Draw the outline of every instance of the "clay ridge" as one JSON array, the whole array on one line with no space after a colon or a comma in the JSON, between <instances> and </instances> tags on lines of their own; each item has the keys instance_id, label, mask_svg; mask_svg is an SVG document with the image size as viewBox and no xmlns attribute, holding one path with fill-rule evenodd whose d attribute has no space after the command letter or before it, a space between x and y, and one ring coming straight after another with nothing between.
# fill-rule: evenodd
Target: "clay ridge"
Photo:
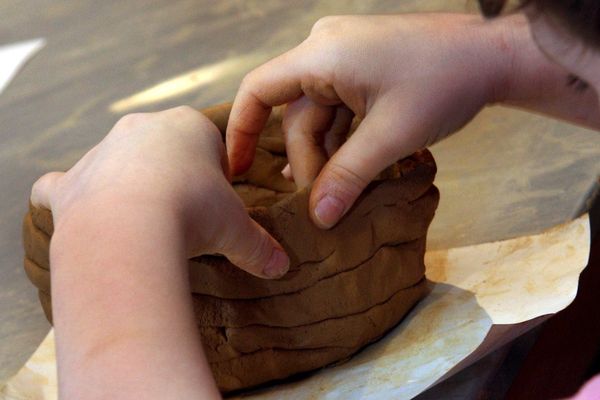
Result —
<instances>
[{"instance_id":1,"label":"clay ridge","mask_svg":"<svg viewBox=\"0 0 600 400\"><path fill-rule=\"evenodd\" d=\"M424 195L410 202L397 202L395 206L369 207L369 217L357 216L342 226L329 231L321 231L312 224L306 215L308 211L304 204L303 209L296 208L293 214L277 217L256 214L252 216L280 241L290 256L291 260L291 269L281 280L267 282L252 276L234 266L223 258L207 257L194 258L190 268L191 280L193 292L229 299L257 298L296 292L324 278L350 269L363 262L384 246L396 246L400 244L417 240L425 235L438 203L439 193L433 185ZM359 235L364 238L360 241L349 242L345 238ZM289 238L303 238L292 243L287 243ZM279 202L275 207L280 207Z\"/></svg>"},{"instance_id":2,"label":"clay ridge","mask_svg":"<svg viewBox=\"0 0 600 400\"><path fill-rule=\"evenodd\" d=\"M415 261L422 261L419 250L425 247L425 236L409 242L397 244L385 244L380 247L364 261L346 268L341 267L335 270L329 267L328 259L334 255L334 251L324 259L314 263L306 263L302 265L310 270L310 274L300 274L298 270L288 273L292 275L287 279L279 282L277 286L271 285L266 281L261 281L262 285L250 286L242 290L230 293L226 288L230 284L229 280L224 280L223 285L218 287L213 291L205 290L204 286L193 290L194 293L221 299L265 299L278 296L302 293L308 288L322 281L337 275L347 274L359 268L374 268L378 266L385 267L390 263L387 259L395 256L394 266L406 270L406 265L415 265ZM196 277L196 274L203 274L207 269L197 268L192 264L190 270L195 281L204 280L206 277ZM415 271L405 271L409 277L402 277L402 279L410 281ZM218 291L219 297L213 293ZM422 277L423 272L419 269Z\"/></svg>"},{"instance_id":3,"label":"clay ridge","mask_svg":"<svg viewBox=\"0 0 600 400\"><path fill-rule=\"evenodd\" d=\"M297 293L256 299L232 300L194 294L196 317L199 323L204 326L244 327L250 325L264 325L286 327L299 326L333 317L338 317L362 311L372 304L379 303L398 290L413 285L421 279L424 273L423 260L416 259L414 265L409 264L400 269L392 263L375 267L358 268L351 273L335 275ZM408 268L412 272L404 274Z\"/></svg>"},{"instance_id":4,"label":"clay ridge","mask_svg":"<svg viewBox=\"0 0 600 400\"><path fill-rule=\"evenodd\" d=\"M382 324L381 333L368 339L360 345L355 347L326 347L315 349L289 350L277 349L268 349L249 354L230 360L211 363L215 376L220 383L220 387L225 391L230 391L240 387L251 387L269 380L284 378L296 373L307 371L330 364L352 355L370 343L377 340L388 330L402 320L404 313L394 313L391 309L386 311L396 316L395 321ZM407 312L425 293L426 287L423 282L423 291L414 295L411 299L406 299L406 304L410 304L409 308L403 311ZM259 371L255 374L246 374L248 370ZM290 360L294 360L295 366L290 366Z\"/></svg>"},{"instance_id":5,"label":"clay ridge","mask_svg":"<svg viewBox=\"0 0 600 400\"><path fill-rule=\"evenodd\" d=\"M427 290L426 281L422 280L414 285L399 290L380 303L374 305L364 311L296 327L276 327L261 325L253 325L241 328L218 328L201 326L200 329L205 339L204 343L207 353L212 361L225 361L246 354L269 349L291 350L312 349L331 347L339 347L354 348L361 345L366 340L392 324L396 323L413 305L415 296L423 295Z\"/></svg>"}]
</instances>

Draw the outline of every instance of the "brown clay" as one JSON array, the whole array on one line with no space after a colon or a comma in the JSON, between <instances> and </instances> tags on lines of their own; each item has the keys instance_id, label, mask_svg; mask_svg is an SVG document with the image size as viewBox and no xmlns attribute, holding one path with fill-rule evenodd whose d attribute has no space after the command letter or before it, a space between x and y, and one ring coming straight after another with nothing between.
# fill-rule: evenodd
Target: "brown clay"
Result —
<instances>
[{"instance_id":1,"label":"brown clay","mask_svg":"<svg viewBox=\"0 0 600 400\"><path fill-rule=\"evenodd\" d=\"M255 162L246 174L234 178L234 187L248 208L248 213L282 244L291 259L290 272L280 280L263 280L250 275L218 256L203 256L190 259L190 282L196 318L208 359L219 387L224 392L241 389L317 368L345 359L395 326L427 291L423 261L427 230L437 206L439 194L433 183L436 170L432 155L426 151L416 153L386 170L367 188L341 222L331 230L319 230L308 218L309 188L299 191L279 173L287 162L281 131L281 109L275 109L260 139ZM49 242L54 229L50 211L31 207L23 222L23 237L26 256L24 264L27 275L38 289L41 302L47 317L51 321ZM224 135L230 104L203 110Z\"/></svg>"},{"instance_id":2,"label":"brown clay","mask_svg":"<svg viewBox=\"0 0 600 400\"><path fill-rule=\"evenodd\" d=\"M288 350L315 349L326 347L343 347L354 348L369 341L369 338L377 337L399 321L412 306L414 299L422 296L427 290L424 279L414 285L398 291L385 301L370 308L366 311L337 318L331 318L318 322L291 328L260 325L254 325L241 328L200 327L207 355L213 362L224 361L238 357L244 353L252 353L262 350L273 348Z\"/></svg>"},{"instance_id":3,"label":"brown clay","mask_svg":"<svg viewBox=\"0 0 600 400\"><path fill-rule=\"evenodd\" d=\"M293 349L283 349L272 345L261 350L247 353L235 358L224 361L212 362L211 367L222 391L230 391L245 387L251 387L270 380L285 378L301 371L307 371L342 360L355 353L368 344L378 339L398 323L416 302L426 295L427 291L425 280L411 289L401 291L396 302L391 301L382 305L381 314L372 316L375 326L372 330L358 321L352 319L341 329L335 332L347 338L356 337L356 346L347 347L335 344L331 346L319 347L310 347L299 350ZM369 316L365 316L363 322L369 321Z\"/></svg>"}]
</instances>

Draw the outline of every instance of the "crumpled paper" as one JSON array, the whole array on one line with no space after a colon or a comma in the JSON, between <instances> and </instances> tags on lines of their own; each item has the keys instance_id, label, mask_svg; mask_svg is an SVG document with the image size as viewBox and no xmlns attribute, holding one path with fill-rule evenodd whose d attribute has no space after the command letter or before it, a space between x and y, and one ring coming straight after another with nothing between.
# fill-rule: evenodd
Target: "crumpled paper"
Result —
<instances>
[{"instance_id":1,"label":"crumpled paper","mask_svg":"<svg viewBox=\"0 0 600 400\"><path fill-rule=\"evenodd\" d=\"M411 399L448 375L449 371L456 372L456 366L479 352L479 356L493 349L493 344L483 343L494 324L515 324L560 311L570 304L576 296L579 276L587 264L590 248L589 216L585 216L537 235L446 250L431 251L426 254L427 274L432 291L399 325L381 340L365 349L345 363L324 369L305 379L260 390L243 396L252 399L390 399ZM53 331L52 330L25 366L0 390L0 399L8 400L25 399L56 399L56 375Z\"/></svg>"}]
</instances>

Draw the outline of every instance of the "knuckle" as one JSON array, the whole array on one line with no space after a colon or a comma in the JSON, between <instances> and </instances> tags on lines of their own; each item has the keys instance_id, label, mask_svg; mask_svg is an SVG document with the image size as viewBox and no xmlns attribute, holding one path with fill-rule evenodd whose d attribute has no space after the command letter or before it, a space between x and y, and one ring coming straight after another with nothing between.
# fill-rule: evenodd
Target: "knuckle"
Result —
<instances>
[{"instance_id":1,"label":"knuckle","mask_svg":"<svg viewBox=\"0 0 600 400\"><path fill-rule=\"evenodd\" d=\"M129 135L133 132L137 131L142 127L148 124L150 118L150 114L146 113L132 113L122 116L117 122L111 130L107 136L109 136L112 138L118 138Z\"/></svg>"},{"instance_id":2,"label":"knuckle","mask_svg":"<svg viewBox=\"0 0 600 400\"><path fill-rule=\"evenodd\" d=\"M34 202L41 198L46 198L50 192L54 190L58 182L58 178L63 175L63 173L54 171L56 172L49 172L43 175L36 180L32 186L30 195L30 199Z\"/></svg>"},{"instance_id":3,"label":"knuckle","mask_svg":"<svg viewBox=\"0 0 600 400\"><path fill-rule=\"evenodd\" d=\"M181 105L176 107L168 109L159 113L158 113L165 123L170 124L183 122L186 125L190 124L191 126L196 127L204 123L207 118L197 110L187 105Z\"/></svg>"},{"instance_id":4,"label":"knuckle","mask_svg":"<svg viewBox=\"0 0 600 400\"><path fill-rule=\"evenodd\" d=\"M260 72L258 68L255 68L255 69L251 71L245 75L241 82L240 89L241 90L247 91L251 91L254 86L255 83L258 79Z\"/></svg>"},{"instance_id":5,"label":"knuckle","mask_svg":"<svg viewBox=\"0 0 600 400\"><path fill-rule=\"evenodd\" d=\"M34 184L34 186L43 187L47 187L53 184L57 178L61 175L61 173L54 171L55 172L50 172L46 173L40 177L38 179Z\"/></svg>"},{"instance_id":6,"label":"knuckle","mask_svg":"<svg viewBox=\"0 0 600 400\"><path fill-rule=\"evenodd\" d=\"M326 105L333 105L337 104L341 101L333 84L333 74L331 70L328 66L324 66L319 72L319 74L315 74L315 73L307 75L306 78L301 81L301 87L304 94L316 103Z\"/></svg>"},{"instance_id":7,"label":"knuckle","mask_svg":"<svg viewBox=\"0 0 600 400\"><path fill-rule=\"evenodd\" d=\"M346 167L338 163L330 161L327 171L328 180L335 182L335 186L343 191L348 192L348 194L355 195L359 193L368 185L368 181L357 173Z\"/></svg>"},{"instance_id":8,"label":"knuckle","mask_svg":"<svg viewBox=\"0 0 600 400\"><path fill-rule=\"evenodd\" d=\"M246 264L256 267L262 267L267 261L270 255L271 246L267 235L261 234L257 234L258 237L250 248L245 257Z\"/></svg>"},{"instance_id":9,"label":"knuckle","mask_svg":"<svg viewBox=\"0 0 600 400\"><path fill-rule=\"evenodd\" d=\"M32 194L44 190L45 184L47 182L49 173L43 175L36 180L32 186L32 191L31 189Z\"/></svg>"},{"instance_id":10,"label":"knuckle","mask_svg":"<svg viewBox=\"0 0 600 400\"><path fill-rule=\"evenodd\" d=\"M193 107L186 105L181 105L164 111L163 117L166 119L167 123L180 122L184 128L183 130L195 137L196 137L202 140L207 139L214 140L222 143L222 135L217 127L209 118Z\"/></svg>"},{"instance_id":11,"label":"knuckle","mask_svg":"<svg viewBox=\"0 0 600 400\"><path fill-rule=\"evenodd\" d=\"M246 99L259 104L264 105L262 100L261 89L264 85L260 83L263 81L262 77L265 76L259 69L255 69L249 73L244 77L240 86L239 92L244 95Z\"/></svg>"},{"instance_id":12,"label":"knuckle","mask_svg":"<svg viewBox=\"0 0 600 400\"><path fill-rule=\"evenodd\" d=\"M148 114L142 113L131 113L125 115L119 119L117 123L115 124L115 128L129 128L136 127L146 122L148 118Z\"/></svg>"},{"instance_id":13,"label":"knuckle","mask_svg":"<svg viewBox=\"0 0 600 400\"><path fill-rule=\"evenodd\" d=\"M198 114L202 115L196 110L190 106L188 105L181 105L174 107L165 111L165 113L170 114L183 118L192 118L197 117L197 113Z\"/></svg>"},{"instance_id":14,"label":"knuckle","mask_svg":"<svg viewBox=\"0 0 600 400\"><path fill-rule=\"evenodd\" d=\"M343 16L326 16L318 19L313 26L311 30L311 34L331 34L336 32L337 28L344 18Z\"/></svg>"}]
</instances>

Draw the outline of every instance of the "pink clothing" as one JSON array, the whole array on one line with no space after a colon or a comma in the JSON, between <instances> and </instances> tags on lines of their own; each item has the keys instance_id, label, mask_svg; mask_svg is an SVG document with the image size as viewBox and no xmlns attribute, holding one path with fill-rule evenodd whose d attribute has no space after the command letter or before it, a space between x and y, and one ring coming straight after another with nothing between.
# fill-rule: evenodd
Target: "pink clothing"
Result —
<instances>
[{"instance_id":1,"label":"pink clothing","mask_svg":"<svg viewBox=\"0 0 600 400\"><path fill-rule=\"evenodd\" d=\"M585 384L575 396L570 399L574 400L600 400L600 374L594 377Z\"/></svg>"}]
</instances>

